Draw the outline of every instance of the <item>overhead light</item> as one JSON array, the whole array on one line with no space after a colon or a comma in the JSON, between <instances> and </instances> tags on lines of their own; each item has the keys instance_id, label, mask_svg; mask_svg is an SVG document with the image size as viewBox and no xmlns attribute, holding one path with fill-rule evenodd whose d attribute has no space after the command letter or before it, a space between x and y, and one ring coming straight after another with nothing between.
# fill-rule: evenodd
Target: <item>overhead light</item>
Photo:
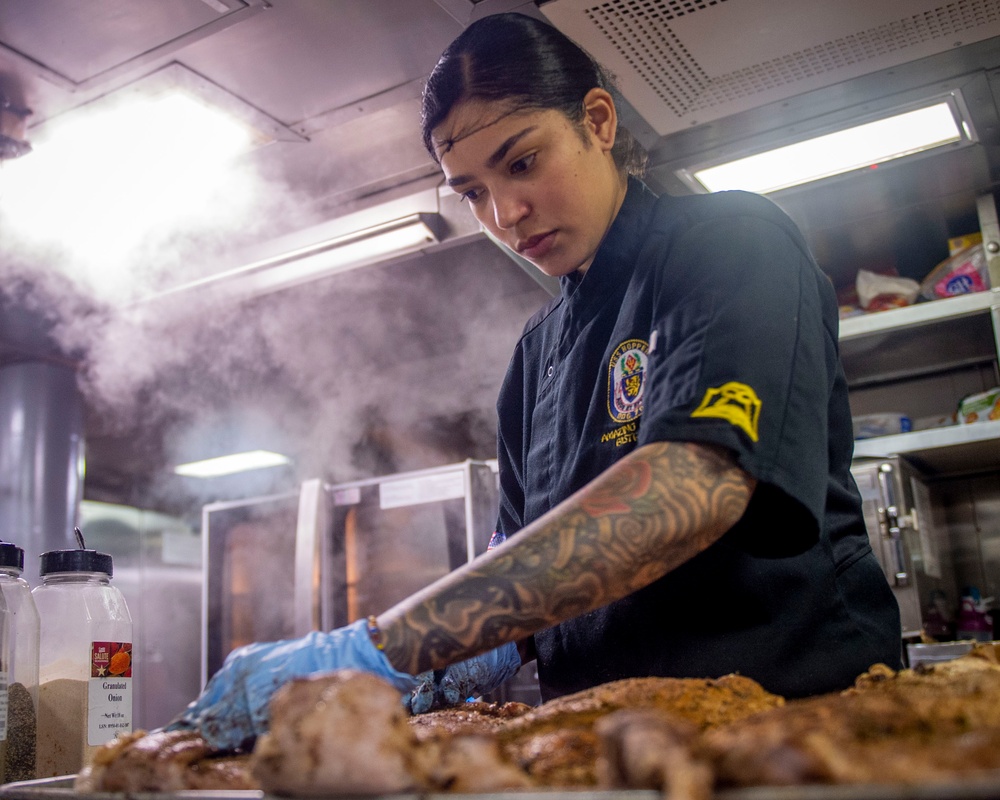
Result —
<instances>
[{"instance_id":1,"label":"overhead light","mask_svg":"<svg viewBox=\"0 0 1000 800\"><path fill-rule=\"evenodd\" d=\"M216 477L265 468L286 465L291 463L289 458L274 452L262 450L255 450L202 460L179 465L174 468L175 474L186 477L207 478Z\"/></svg>"},{"instance_id":2,"label":"overhead light","mask_svg":"<svg viewBox=\"0 0 1000 800\"><path fill-rule=\"evenodd\" d=\"M78 273L119 287L149 251L166 252L179 230L215 234L223 225L244 223L264 187L251 161L239 157L276 141L304 141L303 137L179 64L173 64L132 83L31 126L31 152L16 160L0 161L4 169L0 189L0 213L22 240L62 247L77 262L92 266ZM117 296L121 288L108 290Z\"/></svg>"},{"instance_id":3,"label":"overhead light","mask_svg":"<svg viewBox=\"0 0 1000 800\"><path fill-rule=\"evenodd\" d=\"M391 256L402 255L438 242L438 238L431 225L437 214L415 214L338 236L276 257L245 265L234 272L246 280L247 286L255 292L272 291L387 259ZM219 278L230 278L233 274L224 274Z\"/></svg>"},{"instance_id":4,"label":"overhead light","mask_svg":"<svg viewBox=\"0 0 1000 800\"><path fill-rule=\"evenodd\" d=\"M953 94L943 98L887 116L833 131L764 151L721 162L717 161L677 171L678 176L698 192L738 189L765 194L862 169L873 169L887 162L940 147L973 141L971 129L963 119Z\"/></svg>"},{"instance_id":5,"label":"overhead light","mask_svg":"<svg viewBox=\"0 0 1000 800\"><path fill-rule=\"evenodd\" d=\"M161 293L157 297L219 284L232 293L247 295L264 294L417 251L440 241L437 231L441 223L440 214L431 212L421 212L340 234L298 247L190 282Z\"/></svg>"},{"instance_id":6,"label":"overhead light","mask_svg":"<svg viewBox=\"0 0 1000 800\"><path fill-rule=\"evenodd\" d=\"M173 185L191 181L192 176L216 163L221 158L230 158L247 150L261 135L241 120L182 87L172 87L157 92L133 93L123 102L108 102L67 114L65 119L49 122L36 133L37 145L31 159L23 159L24 169L33 180L47 187L57 177L65 190L85 189L91 193L109 182L114 190L150 188L162 195L165 183L173 191Z\"/></svg>"},{"instance_id":7,"label":"overhead light","mask_svg":"<svg viewBox=\"0 0 1000 800\"><path fill-rule=\"evenodd\" d=\"M3 213L10 216L22 236L42 241L62 241L66 247L95 263L124 261L161 227L199 212L207 217L206 199L218 197L226 188L233 190L233 159L253 146L254 132L241 121L181 88L147 96L133 96L128 103L106 106L89 113L78 112L34 135L32 153L5 165L3 181Z\"/></svg>"}]
</instances>

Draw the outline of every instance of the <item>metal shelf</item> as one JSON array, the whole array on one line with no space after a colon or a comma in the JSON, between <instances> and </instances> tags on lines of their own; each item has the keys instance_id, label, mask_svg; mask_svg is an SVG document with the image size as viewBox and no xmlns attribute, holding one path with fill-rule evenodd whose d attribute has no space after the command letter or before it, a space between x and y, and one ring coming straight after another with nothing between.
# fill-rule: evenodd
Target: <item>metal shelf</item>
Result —
<instances>
[{"instance_id":1,"label":"metal shelf","mask_svg":"<svg viewBox=\"0 0 1000 800\"><path fill-rule=\"evenodd\" d=\"M854 441L854 459L869 458L885 458L897 455L903 455L926 475L942 475L965 474L987 471L1000 467L1000 421L989 421L963 425L957 425Z\"/></svg>"},{"instance_id":2,"label":"metal shelf","mask_svg":"<svg viewBox=\"0 0 1000 800\"><path fill-rule=\"evenodd\" d=\"M994 310L1000 307L1000 288L989 291L959 296L842 320L840 326L841 355L851 391L859 391L872 386L916 379L938 373L997 363L998 345ZM853 450L856 459L904 456L926 475L961 475L1000 469L1000 420L963 425L956 425L856 441Z\"/></svg>"},{"instance_id":3,"label":"metal shelf","mask_svg":"<svg viewBox=\"0 0 1000 800\"><path fill-rule=\"evenodd\" d=\"M901 308L847 318L840 321L840 342L873 334L898 331L906 328L932 324L965 316L985 313L990 311L993 305L1000 305L1000 288L992 290L921 303Z\"/></svg>"},{"instance_id":4,"label":"metal shelf","mask_svg":"<svg viewBox=\"0 0 1000 800\"><path fill-rule=\"evenodd\" d=\"M1000 305L1000 298L991 291L954 297L844 320L841 324L840 349L842 362L851 390L953 371L970 370L996 364L998 346L993 308Z\"/></svg>"}]
</instances>

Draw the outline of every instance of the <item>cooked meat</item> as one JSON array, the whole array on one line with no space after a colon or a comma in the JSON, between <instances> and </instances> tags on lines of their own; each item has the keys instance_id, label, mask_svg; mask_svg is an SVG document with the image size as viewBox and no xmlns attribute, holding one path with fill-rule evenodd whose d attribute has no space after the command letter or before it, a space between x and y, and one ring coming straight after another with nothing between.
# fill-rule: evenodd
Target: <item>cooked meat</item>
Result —
<instances>
[{"instance_id":1,"label":"cooked meat","mask_svg":"<svg viewBox=\"0 0 1000 800\"><path fill-rule=\"evenodd\" d=\"M669 712L681 721L686 720L697 730L749 715L763 709L782 705L784 699L768 693L754 681L734 675L715 679L636 678L612 682L550 701L536 708L510 703L499 705L472 703L411 718L410 722L423 742L442 731L450 735L491 734L496 737L505 760L517 765L537 786L559 788L593 787L598 784L599 737L594 727L596 722L611 713L623 709L657 709Z\"/></svg>"},{"instance_id":2,"label":"cooked meat","mask_svg":"<svg viewBox=\"0 0 1000 800\"><path fill-rule=\"evenodd\" d=\"M417 760L425 788L442 792L472 793L481 792L489 793L517 789L529 789L533 787L531 779L521 769L505 760L494 737L490 735L467 733L456 736L442 732L421 741L418 749Z\"/></svg>"},{"instance_id":3,"label":"cooked meat","mask_svg":"<svg viewBox=\"0 0 1000 800\"><path fill-rule=\"evenodd\" d=\"M661 711L635 709L616 711L597 721L594 729L600 740L600 757L597 764L599 783L609 788L651 789L660 791L666 800L709 800L713 786L713 775L708 765L697 760L692 751L699 729L694 723Z\"/></svg>"},{"instance_id":4,"label":"cooked meat","mask_svg":"<svg viewBox=\"0 0 1000 800\"><path fill-rule=\"evenodd\" d=\"M258 781L251 775L251 758L249 754L229 755L216 754L193 763L189 771L186 788L192 790L255 790L260 788Z\"/></svg>"},{"instance_id":5,"label":"cooked meat","mask_svg":"<svg viewBox=\"0 0 1000 800\"><path fill-rule=\"evenodd\" d=\"M611 682L550 701L498 728L496 734L506 755L523 768L540 785L554 787L592 787L598 783L597 769L599 738L593 727L598 720L613 712L625 709L659 710L688 721L701 730L782 705L784 698L768 693L755 681L736 675L730 675L715 679L637 678Z\"/></svg>"},{"instance_id":6,"label":"cooked meat","mask_svg":"<svg viewBox=\"0 0 1000 800\"><path fill-rule=\"evenodd\" d=\"M421 740L438 734L443 731L452 735L467 733L472 734L495 731L510 720L523 715L533 708L526 704L517 702L491 703L477 701L464 703L458 706L440 709L411 717L409 723Z\"/></svg>"},{"instance_id":7,"label":"cooked meat","mask_svg":"<svg viewBox=\"0 0 1000 800\"><path fill-rule=\"evenodd\" d=\"M481 736L454 737L443 728L419 740L401 704L399 693L384 681L366 673L348 670L291 681L278 691L271 702L271 730L257 742L253 755L253 774L266 792L287 795L387 794L421 790L492 791L527 787L531 784L524 773L503 761L495 740Z\"/></svg>"},{"instance_id":8,"label":"cooked meat","mask_svg":"<svg viewBox=\"0 0 1000 800\"><path fill-rule=\"evenodd\" d=\"M119 738L96 751L93 761L83 768L74 782L75 790L87 792L170 792L183 790L252 789L259 788L249 773L249 756L221 756L213 751L198 734L190 732L167 732L147 733L140 731Z\"/></svg>"},{"instance_id":9,"label":"cooked meat","mask_svg":"<svg viewBox=\"0 0 1000 800\"><path fill-rule=\"evenodd\" d=\"M792 701L782 707L705 733L699 746L702 757L711 763L719 785L740 786L821 783L920 784L959 778L966 779L1000 768L1000 668L979 656L896 672L880 665L859 677L855 687L845 692Z\"/></svg>"},{"instance_id":10,"label":"cooked meat","mask_svg":"<svg viewBox=\"0 0 1000 800\"><path fill-rule=\"evenodd\" d=\"M85 791L164 792L191 789L259 788L273 794L300 796L440 792L493 792L511 789L575 789L599 787L658 790L668 800L707 800L715 790L731 787L818 784L921 784L955 780L994 780L1000 767L1000 663L993 647L983 647L957 660L898 672L876 664L845 692L786 702L745 677L729 676L712 680L644 678L609 683L529 709L519 704L474 703L408 718L395 689L369 674L346 671L293 681L277 692L271 706L271 732L259 740L251 760L214 757L202 739L192 733L133 734L101 749L76 782Z\"/></svg>"},{"instance_id":11,"label":"cooked meat","mask_svg":"<svg viewBox=\"0 0 1000 800\"><path fill-rule=\"evenodd\" d=\"M754 682L734 675L714 680L645 678L613 682L532 708L518 703L472 703L408 718L395 689L367 673L342 671L289 682L271 701L271 731L257 742L249 768L244 760L215 758L203 740L192 732L127 736L102 749L80 779L79 786L92 791L168 791L197 788L261 788L270 793L306 796L326 794L382 794L415 791L487 792L539 786L563 788L592 787L598 784L599 739L594 723L619 709L660 709L674 714L679 722L695 731L783 703Z\"/></svg>"},{"instance_id":12,"label":"cooked meat","mask_svg":"<svg viewBox=\"0 0 1000 800\"><path fill-rule=\"evenodd\" d=\"M270 707L270 732L259 738L254 750L252 771L265 791L278 794L309 795L363 793L384 794L412 791L420 786L415 763L416 737L409 725L397 691L387 683L369 674L350 669L291 681L274 694Z\"/></svg>"}]
</instances>

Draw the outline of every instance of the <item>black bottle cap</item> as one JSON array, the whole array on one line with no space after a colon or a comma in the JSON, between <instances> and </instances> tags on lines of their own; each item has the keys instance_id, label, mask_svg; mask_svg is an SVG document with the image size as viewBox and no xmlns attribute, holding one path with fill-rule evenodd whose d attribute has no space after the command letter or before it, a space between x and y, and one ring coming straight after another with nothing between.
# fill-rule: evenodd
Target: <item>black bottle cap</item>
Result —
<instances>
[{"instance_id":1,"label":"black bottle cap","mask_svg":"<svg viewBox=\"0 0 1000 800\"><path fill-rule=\"evenodd\" d=\"M23 571L24 555L23 549L11 543L0 541L0 567L11 567L15 568L19 571Z\"/></svg>"},{"instance_id":2,"label":"black bottle cap","mask_svg":"<svg viewBox=\"0 0 1000 800\"><path fill-rule=\"evenodd\" d=\"M113 560L111 555L92 550L81 549L49 551L41 554L40 576L44 576L52 573L75 572L97 572L106 573L109 577L113 575Z\"/></svg>"}]
</instances>

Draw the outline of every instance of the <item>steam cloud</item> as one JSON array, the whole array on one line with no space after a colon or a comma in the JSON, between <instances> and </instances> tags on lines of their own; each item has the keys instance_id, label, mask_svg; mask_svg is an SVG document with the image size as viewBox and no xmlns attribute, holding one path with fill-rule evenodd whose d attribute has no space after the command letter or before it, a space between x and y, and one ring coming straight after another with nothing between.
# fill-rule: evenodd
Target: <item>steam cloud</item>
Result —
<instances>
[{"instance_id":1,"label":"steam cloud","mask_svg":"<svg viewBox=\"0 0 1000 800\"><path fill-rule=\"evenodd\" d=\"M137 503L190 511L215 498L222 483L205 487L169 476L175 463L246 449L272 448L293 458L293 471L272 470L269 477L286 484L314 476L338 482L494 455L494 398L523 322L545 299L544 293L494 246L485 240L392 264L365 268L244 302L223 301L210 292L190 291L130 306L136 299L205 275L206 267L257 220L270 218L277 229L313 224L288 188L242 177L246 198L227 216L218 213L194 227L153 230L112 262L58 241L59 220L46 241L26 236L14 225L13 196L0 193L0 277L4 294L50 318L61 347L81 359L81 384L89 409L88 437L131 440L133 446L118 468L158 474L163 480L137 487ZM221 491L265 493L275 488L265 478L226 484ZM101 460L119 457L110 451Z\"/></svg>"}]
</instances>

